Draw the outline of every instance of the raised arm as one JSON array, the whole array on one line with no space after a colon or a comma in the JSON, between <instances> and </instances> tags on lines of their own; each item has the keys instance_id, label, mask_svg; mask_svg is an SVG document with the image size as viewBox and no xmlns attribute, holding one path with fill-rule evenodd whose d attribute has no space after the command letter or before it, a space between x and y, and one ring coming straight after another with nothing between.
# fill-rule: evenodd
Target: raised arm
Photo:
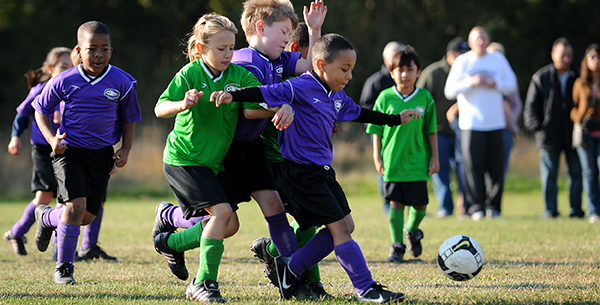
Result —
<instances>
[{"instance_id":1,"label":"raised arm","mask_svg":"<svg viewBox=\"0 0 600 305\"><path fill-rule=\"evenodd\" d=\"M295 71L297 76L312 68L312 62L311 51L314 44L321 35L321 28L327 13L327 6L325 6L322 0L312 1L310 6L310 10L305 6L303 10L304 19L307 25L309 34L309 45L306 59L299 59L297 62Z\"/></svg>"}]
</instances>

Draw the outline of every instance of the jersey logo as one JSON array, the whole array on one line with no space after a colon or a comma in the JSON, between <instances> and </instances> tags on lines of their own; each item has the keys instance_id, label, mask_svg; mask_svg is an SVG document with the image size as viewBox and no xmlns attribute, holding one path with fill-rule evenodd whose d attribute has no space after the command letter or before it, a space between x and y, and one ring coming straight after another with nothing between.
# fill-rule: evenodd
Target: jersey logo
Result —
<instances>
[{"instance_id":1,"label":"jersey logo","mask_svg":"<svg viewBox=\"0 0 600 305\"><path fill-rule=\"evenodd\" d=\"M280 65L276 67L276 72L279 76L280 77L282 76L283 72L283 67Z\"/></svg>"},{"instance_id":2,"label":"jersey logo","mask_svg":"<svg viewBox=\"0 0 600 305\"><path fill-rule=\"evenodd\" d=\"M76 90L81 89L81 87L75 85L71 85L71 89L72 88Z\"/></svg>"},{"instance_id":3,"label":"jersey logo","mask_svg":"<svg viewBox=\"0 0 600 305\"><path fill-rule=\"evenodd\" d=\"M202 89L207 87L207 84L205 83L201 83L200 89L201 88Z\"/></svg>"},{"instance_id":4,"label":"jersey logo","mask_svg":"<svg viewBox=\"0 0 600 305\"><path fill-rule=\"evenodd\" d=\"M230 92L239 89L241 86L238 84L234 83L230 83L230 84L225 85L223 90L227 92Z\"/></svg>"},{"instance_id":5,"label":"jersey logo","mask_svg":"<svg viewBox=\"0 0 600 305\"><path fill-rule=\"evenodd\" d=\"M343 102L340 100L336 100L334 103L334 104L335 109L338 114L341 109L343 105Z\"/></svg>"},{"instance_id":6,"label":"jersey logo","mask_svg":"<svg viewBox=\"0 0 600 305\"><path fill-rule=\"evenodd\" d=\"M319 99L315 98L312 99L314 100L313 103L321 103L321 101Z\"/></svg>"},{"instance_id":7,"label":"jersey logo","mask_svg":"<svg viewBox=\"0 0 600 305\"><path fill-rule=\"evenodd\" d=\"M119 98L120 96L120 92L117 90L113 88L108 88L104 90L104 96L105 96L110 100L115 100Z\"/></svg>"},{"instance_id":8,"label":"jersey logo","mask_svg":"<svg viewBox=\"0 0 600 305\"><path fill-rule=\"evenodd\" d=\"M425 108L422 106L419 106L415 107L415 110L422 116L426 115L425 114Z\"/></svg>"}]
</instances>

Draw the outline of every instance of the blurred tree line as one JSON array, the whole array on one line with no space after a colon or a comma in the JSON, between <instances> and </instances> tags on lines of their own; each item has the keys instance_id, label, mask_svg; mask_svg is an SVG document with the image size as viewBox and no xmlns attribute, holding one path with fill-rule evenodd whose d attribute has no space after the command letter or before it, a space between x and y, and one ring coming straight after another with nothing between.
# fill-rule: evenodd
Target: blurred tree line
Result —
<instances>
[{"instance_id":1,"label":"blurred tree line","mask_svg":"<svg viewBox=\"0 0 600 305\"><path fill-rule=\"evenodd\" d=\"M171 120L159 120L154 117L153 106L174 75L188 61L183 53L187 34L200 16L208 12L216 12L229 17L238 26L236 49L247 46L239 20L242 10L242 0L118 0L92 1L70 0L0 0L0 134L0 144L7 145L16 108L28 93L24 72L40 67L50 49L57 46L75 47L76 43L76 31L79 25L90 20L100 20L111 28L114 51L111 63L127 71L138 80L138 94L144 118L140 125L172 126ZM508 59L517 75L523 98L532 74L542 66L550 62L551 43L560 36L568 37L574 46L575 64L579 65L588 44L599 41L597 34L600 27L600 7L597 0L506 0L490 1L468 0L324 0L329 10L322 30L339 33L349 39L356 49L358 57L353 79L346 88L348 94L358 101L364 80L382 65L381 53L384 46L390 39L413 45L421 57L423 68L444 55L447 42L456 36L466 37L473 26L480 25L488 30L493 41L504 43ZM363 128L360 124L350 124L354 127L344 127L337 139L350 140ZM292 0L302 22L302 7L309 5L310 0ZM7 155L7 149L0 146L0 156ZM11 175L4 173L3 179Z\"/></svg>"},{"instance_id":2,"label":"blurred tree line","mask_svg":"<svg viewBox=\"0 0 600 305\"><path fill-rule=\"evenodd\" d=\"M176 71L187 62L182 43L198 17L207 12L216 12L227 16L238 25L237 48L247 46L239 22L243 0L116 0L94 1L66 0L0 0L0 96L1 132L8 132L16 107L28 93L23 74L28 70L40 67L48 51L55 46L76 46L76 30L81 23L91 20L99 20L111 27L114 52L111 63L131 73L139 82L138 92L146 123L153 119L153 105ZM551 43L559 36L569 37L575 48L575 63L580 62L585 46L596 41L600 23L600 7L597 0L510 0L492 1L420 0L325 0L329 10L323 30L342 34L352 42L357 50L358 58L353 80L347 88L348 94L358 100L363 81L381 65L381 50L388 41L395 40L414 46L421 57L424 66L443 57L447 41L458 35L465 37L474 25L483 25L490 33L493 40L505 44L508 58L518 77L523 95L533 72L550 61L549 55ZM310 4L309 0L294 0L295 9L302 21L302 7Z\"/></svg>"}]
</instances>

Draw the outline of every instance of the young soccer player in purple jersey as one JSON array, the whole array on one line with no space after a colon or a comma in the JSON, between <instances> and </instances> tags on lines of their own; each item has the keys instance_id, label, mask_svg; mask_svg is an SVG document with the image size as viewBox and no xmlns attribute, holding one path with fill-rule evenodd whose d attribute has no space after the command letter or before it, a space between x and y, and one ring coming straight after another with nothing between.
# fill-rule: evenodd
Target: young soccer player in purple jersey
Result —
<instances>
[{"instance_id":1,"label":"young soccer player in purple jersey","mask_svg":"<svg viewBox=\"0 0 600 305\"><path fill-rule=\"evenodd\" d=\"M312 50L313 70L280 84L243 89L231 92L215 92L210 97L218 105L234 100L265 103L269 108L286 104L294 105L294 120L280 135L279 141L284 160L278 175L280 189L289 199L290 212L303 229L313 226L325 226L305 245L289 257L282 256L275 258L280 292L283 298L289 299L294 294L299 276L316 264L333 251L350 278L360 301L385 303L404 300L404 293L389 291L373 280L360 248L351 235L354 225L347 200L341 187L335 179L335 172L331 166L332 154L331 133L337 121L351 121L393 126L405 123L421 116L413 109L404 110L397 116L361 108L344 93L343 89L351 78L356 59L354 48L345 38L336 34L327 34L317 41Z\"/></svg>"},{"instance_id":2,"label":"young soccer player in purple jersey","mask_svg":"<svg viewBox=\"0 0 600 305\"><path fill-rule=\"evenodd\" d=\"M56 183L50 157L51 149L34 120L31 129L30 143L32 147L31 155L33 163L33 172L31 184L31 188L36 197L26 206L21 218L2 236L11 246L15 254L21 256L28 255L25 246L26 240L24 236L35 222L34 210L37 205L48 205L54 199L56 192ZM28 126L29 122L35 111L32 106L34 99L39 95L49 79L72 67L69 55L71 50L64 47L56 47L49 52L41 68L35 71L29 71L26 76L30 90L26 98L17 108L17 112L12 127L11 139L8 145L8 152L13 155L20 155L22 145L20 137ZM58 126L52 117L52 130L56 130Z\"/></svg>"},{"instance_id":3,"label":"young soccer player in purple jersey","mask_svg":"<svg viewBox=\"0 0 600 305\"><path fill-rule=\"evenodd\" d=\"M82 64L60 74L52 79L35 102L36 119L45 138L52 147L53 155L53 166L58 184L58 202L66 204L63 209L57 210L44 206L38 206L35 211L37 224L36 243L39 251L46 251L53 231L57 229L57 263L54 275L55 282L62 284L75 284L73 264L81 225L89 224L98 214L105 196L110 173L115 163L119 168L126 165L132 145L135 122L142 119L136 91L137 83L135 79L122 70L109 64L112 53L109 27L99 21L90 21L81 25L77 31L78 49ZM65 104L59 131L55 135L50 126L49 115L62 100ZM117 121L121 121L121 148L115 152L113 146L116 142L115 130Z\"/></svg>"}]
</instances>

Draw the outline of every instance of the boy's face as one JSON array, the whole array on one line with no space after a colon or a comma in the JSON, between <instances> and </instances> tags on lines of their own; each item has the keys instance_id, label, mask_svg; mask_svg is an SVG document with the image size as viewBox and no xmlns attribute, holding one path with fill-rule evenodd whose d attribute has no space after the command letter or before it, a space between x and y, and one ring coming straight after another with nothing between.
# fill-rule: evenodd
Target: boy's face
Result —
<instances>
[{"instance_id":1,"label":"boy's face","mask_svg":"<svg viewBox=\"0 0 600 305\"><path fill-rule=\"evenodd\" d=\"M391 72L391 76L397 85L398 91L408 90L412 91L414 87L415 83L417 79L420 74L421 70L418 69L415 63L411 60L410 66L401 66L396 68Z\"/></svg>"},{"instance_id":2,"label":"boy's face","mask_svg":"<svg viewBox=\"0 0 600 305\"><path fill-rule=\"evenodd\" d=\"M289 36L292 30L292 21L288 18L275 22L269 26L260 20L257 24L257 33L260 37L258 46L253 46L268 56L272 60L277 59L284 50L289 40Z\"/></svg>"},{"instance_id":3,"label":"boy's face","mask_svg":"<svg viewBox=\"0 0 600 305\"><path fill-rule=\"evenodd\" d=\"M95 34L87 33L81 41L78 42L78 52L84 69L89 76L97 76L101 74L111 58L113 48L111 47L110 36L105 34Z\"/></svg>"},{"instance_id":4,"label":"boy's face","mask_svg":"<svg viewBox=\"0 0 600 305\"><path fill-rule=\"evenodd\" d=\"M202 54L203 61L209 68L213 74L217 75L226 70L231 61L235 44L235 35L233 32L226 30L222 30L222 31L212 36L208 44L205 46L198 44L196 46L197 50Z\"/></svg>"},{"instance_id":5,"label":"boy's face","mask_svg":"<svg viewBox=\"0 0 600 305\"><path fill-rule=\"evenodd\" d=\"M338 57L333 62L329 63L326 62L322 59L318 59L316 63L317 66L315 72L329 87L332 91L339 91L343 89L352 78L352 71L355 65L356 59L356 54L354 50L347 49L339 52Z\"/></svg>"}]
</instances>

